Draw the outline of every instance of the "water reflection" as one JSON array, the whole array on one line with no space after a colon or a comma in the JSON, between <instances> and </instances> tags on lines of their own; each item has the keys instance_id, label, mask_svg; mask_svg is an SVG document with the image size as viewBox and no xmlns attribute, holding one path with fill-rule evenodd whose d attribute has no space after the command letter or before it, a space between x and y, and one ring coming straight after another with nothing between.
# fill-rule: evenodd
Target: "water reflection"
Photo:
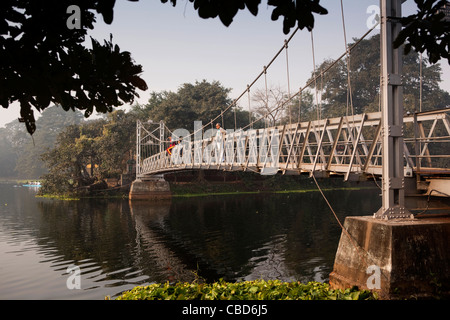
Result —
<instances>
[{"instance_id":1,"label":"water reflection","mask_svg":"<svg viewBox=\"0 0 450 320\"><path fill-rule=\"evenodd\" d=\"M263 194L207 197L203 198L175 198L171 201L150 203L124 200L102 200L62 201L37 198L28 190L0 184L0 253L2 257L0 279L0 299L102 299L107 295L113 297L137 285L159 282L192 281L197 278L213 281L222 278L228 281L250 280L255 278L309 281L327 281L332 268L341 230L319 193ZM342 222L346 216L371 214L379 208L380 202L377 189L354 191L335 191L325 193ZM82 290L68 290L66 284L68 276L67 268L72 265L80 266Z\"/></svg>"},{"instance_id":2,"label":"water reflection","mask_svg":"<svg viewBox=\"0 0 450 320\"><path fill-rule=\"evenodd\" d=\"M179 256L190 256L189 260L198 262L201 275L209 281L221 277L229 281L262 278L309 281L311 280L326 281L331 268L341 230L318 193L307 194L270 194L246 196L220 197L211 197L207 199L192 199L173 202L171 213L161 228L161 233L165 238L165 243L172 243L179 251ZM374 210L365 202L356 203L349 211L345 205L348 192L339 191L328 195L330 201L335 202L342 219L353 212L359 214L365 210Z\"/></svg>"},{"instance_id":3,"label":"water reflection","mask_svg":"<svg viewBox=\"0 0 450 320\"><path fill-rule=\"evenodd\" d=\"M164 222L169 214L171 206L171 201L159 201L155 203L150 203L146 201L134 201L130 203L131 213L134 219L136 234L137 256L141 257L149 254L152 258L151 263L148 267L153 271L153 280L161 282L192 281L195 279L195 275L170 247L170 244L166 243L161 231L164 230Z\"/></svg>"}]
</instances>

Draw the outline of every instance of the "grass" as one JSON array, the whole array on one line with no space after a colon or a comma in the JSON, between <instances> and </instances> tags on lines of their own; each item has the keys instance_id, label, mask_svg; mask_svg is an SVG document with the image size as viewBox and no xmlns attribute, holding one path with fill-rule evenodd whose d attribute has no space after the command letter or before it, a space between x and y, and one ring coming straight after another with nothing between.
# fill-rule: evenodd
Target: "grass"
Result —
<instances>
[{"instance_id":1,"label":"grass","mask_svg":"<svg viewBox=\"0 0 450 320\"><path fill-rule=\"evenodd\" d=\"M218 196L235 195L258 194L264 193L279 194L299 193L318 192L317 188L313 189L301 189L291 190L293 189L288 190L268 191L263 191L259 190L255 191L239 191L209 192L205 192L181 193L183 192L173 194L173 197L188 197L186 198L195 197ZM343 187L341 188L329 188L321 189L324 191L349 190L374 189L370 187Z\"/></svg>"},{"instance_id":2,"label":"grass","mask_svg":"<svg viewBox=\"0 0 450 320\"><path fill-rule=\"evenodd\" d=\"M67 195L51 194L40 194L35 196L35 197L40 198L46 198L58 200L72 201L76 201L80 200L80 198Z\"/></svg>"}]
</instances>

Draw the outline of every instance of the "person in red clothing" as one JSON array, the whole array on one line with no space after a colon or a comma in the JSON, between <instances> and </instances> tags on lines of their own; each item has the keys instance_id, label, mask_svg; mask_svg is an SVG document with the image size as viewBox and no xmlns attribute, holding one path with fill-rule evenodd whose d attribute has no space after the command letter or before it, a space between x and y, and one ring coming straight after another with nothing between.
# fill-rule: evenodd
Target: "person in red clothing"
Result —
<instances>
[{"instance_id":1,"label":"person in red clothing","mask_svg":"<svg viewBox=\"0 0 450 320\"><path fill-rule=\"evenodd\" d=\"M172 141L172 139L170 136L168 139L170 143L168 148L166 150L170 156L172 154L172 150L176 145L177 143Z\"/></svg>"}]
</instances>

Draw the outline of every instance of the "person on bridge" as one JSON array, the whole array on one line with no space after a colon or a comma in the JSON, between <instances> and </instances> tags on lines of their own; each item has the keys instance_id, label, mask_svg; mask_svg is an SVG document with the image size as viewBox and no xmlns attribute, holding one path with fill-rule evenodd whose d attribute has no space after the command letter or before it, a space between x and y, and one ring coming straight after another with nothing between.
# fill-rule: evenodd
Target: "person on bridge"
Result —
<instances>
[{"instance_id":1,"label":"person on bridge","mask_svg":"<svg viewBox=\"0 0 450 320\"><path fill-rule=\"evenodd\" d=\"M217 157L216 161L219 162L224 162L224 144L225 140L226 130L221 127L220 123L216 123L216 128L217 130L215 138L216 142Z\"/></svg>"},{"instance_id":2,"label":"person on bridge","mask_svg":"<svg viewBox=\"0 0 450 320\"><path fill-rule=\"evenodd\" d=\"M178 143L174 141L173 142L171 137L168 138L170 145L169 143L169 147L165 150L167 151L169 155L172 155L172 150Z\"/></svg>"}]
</instances>

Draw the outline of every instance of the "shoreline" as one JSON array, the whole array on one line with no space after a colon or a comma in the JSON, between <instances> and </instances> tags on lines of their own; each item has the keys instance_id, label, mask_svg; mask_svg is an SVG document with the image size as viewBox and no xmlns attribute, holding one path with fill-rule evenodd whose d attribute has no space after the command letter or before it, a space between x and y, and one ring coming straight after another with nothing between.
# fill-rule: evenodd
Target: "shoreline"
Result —
<instances>
[{"instance_id":1,"label":"shoreline","mask_svg":"<svg viewBox=\"0 0 450 320\"><path fill-rule=\"evenodd\" d=\"M267 194L293 194L315 192L319 192L316 186L298 186L295 188L283 188L283 186L273 187L264 187L253 190L250 190L246 187L241 185L237 187L236 183L228 182L215 182L201 185L194 183L170 183L170 187L172 192L172 198L185 198L204 197L221 196L244 195ZM129 199L129 187L122 190L115 187L101 190L96 190L88 194L80 195L74 194L37 194L35 197L69 201L87 199ZM359 185L351 183L347 185L325 186L320 188L325 192L349 190L366 190L377 189L377 186L364 183Z\"/></svg>"},{"instance_id":2,"label":"shoreline","mask_svg":"<svg viewBox=\"0 0 450 320\"><path fill-rule=\"evenodd\" d=\"M313 180L306 175L283 175L279 174L268 176L247 172L231 172L214 170L210 171L204 170L203 171L179 173L166 174L164 178L169 184L173 198L181 198L238 195L265 194L278 194L301 193L319 191ZM129 199L129 193L131 185L130 181L123 185L106 181L101 181L88 186L80 187L71 192L50 194L44 193L41 187L35 197L63 200L102 199ZM342 176L321 179L317 179L321 189L324 191L374 189L378 188L377 184L371 179L364 181L344 181ZM0 178L0 183L17 184L22 185L22 182L30 181L30 179L20 179Z\"/></svg>"}]
</instances>

